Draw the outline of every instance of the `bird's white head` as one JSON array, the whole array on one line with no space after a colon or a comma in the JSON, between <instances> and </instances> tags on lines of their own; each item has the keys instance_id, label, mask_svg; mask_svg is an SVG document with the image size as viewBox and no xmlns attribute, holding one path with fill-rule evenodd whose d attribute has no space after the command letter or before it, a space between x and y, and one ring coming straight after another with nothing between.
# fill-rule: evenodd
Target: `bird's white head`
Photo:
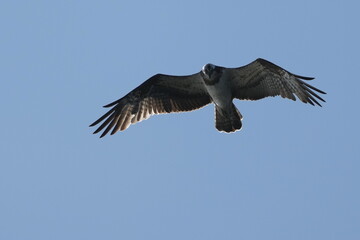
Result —
<instances>
[{"instance_id":1,"label":"bird's white head","mask_svg":"<svg viewBox=\"0 0 360 240\"><path fill-rule=\"evenodd\" d=\"M207 85L213 85L220 81L222 74L224 68L208 63L210 64L206 64L202 69L201 74L204 81Z\"/></svg>"},{"instance_id":2,"label":"bird's white head","mask_svg":"<svg viewBox=\"0 0 360 240\"><path fill-rule=\"evenodd\" d=\"M216 66L212 64L208 63L209 64L204 65L202 69L202 73L209 79L211 79L211 75L212 75L214 71Z\"/></svg>"}]
</instances>

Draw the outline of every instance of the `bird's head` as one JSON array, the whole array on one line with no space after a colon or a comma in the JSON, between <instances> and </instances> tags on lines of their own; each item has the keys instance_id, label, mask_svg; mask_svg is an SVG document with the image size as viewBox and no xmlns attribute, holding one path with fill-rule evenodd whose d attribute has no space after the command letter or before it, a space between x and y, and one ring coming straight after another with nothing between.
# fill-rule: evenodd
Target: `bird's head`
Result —
<instances>
[{"instance_id":1,"label":"bird's head","mask_svg":"<svg viewBox=\"0 0 360 240\"><path fill-rule=\"evenodd\" d=\"M214 71L216 66L212 64L208 63L209 64L204 65L202 69L202 72L204 75L205 76L209 79L210 79Z\"/></svg>"},{"instance_id":2,"label":"bird's head","mask_svg":"<svg viewBox=\"0 0 360 240\"><path fill-rule=\"evenodd\" d=\"M215 65L209 63L205 65L204 65L201 71L201 74L204 80L209 84L214 84L217 82L218 82L222 72L222 67L219 67Z\"/></svg>"}]
</instances>

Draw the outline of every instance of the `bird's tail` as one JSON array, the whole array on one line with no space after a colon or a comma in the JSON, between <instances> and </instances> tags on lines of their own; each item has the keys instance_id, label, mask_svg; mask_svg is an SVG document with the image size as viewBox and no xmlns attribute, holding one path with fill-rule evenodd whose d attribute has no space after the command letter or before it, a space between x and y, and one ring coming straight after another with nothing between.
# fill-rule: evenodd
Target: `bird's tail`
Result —
<instances>
[{"instance_id":1,"label":"bird's tail","mask_svg":"<svg viewBox=\"0 0 360 240\"><path fill-rule=\"evenodd\" d=\"M236 131L241 129L242 125L242 121L241 123L242 116L233 103L229 111L225 111L219 107L215 105L215 117L216 127L219 131L223 131L228 133Z\"/></svg>"}]
</instances>

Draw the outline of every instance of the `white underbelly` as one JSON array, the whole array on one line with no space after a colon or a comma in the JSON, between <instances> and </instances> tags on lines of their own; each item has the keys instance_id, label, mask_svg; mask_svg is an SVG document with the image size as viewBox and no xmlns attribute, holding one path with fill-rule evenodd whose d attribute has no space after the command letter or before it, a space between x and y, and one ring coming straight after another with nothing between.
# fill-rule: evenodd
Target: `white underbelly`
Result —
<instances>
[{"instance_id":1,"label":"white underbelly","mask_svg":"<svg viewBox=\"0 0 360 240\"><path fill-rule=\"evenodd\" d=\"M231 91L228 85L225 85L223 81L219 81L217 84L213 85L206 85L207 90L213 101L216 105L222 108L225 108L231 105L232 101L231 95Z\"/></svg>"}]
</instances>

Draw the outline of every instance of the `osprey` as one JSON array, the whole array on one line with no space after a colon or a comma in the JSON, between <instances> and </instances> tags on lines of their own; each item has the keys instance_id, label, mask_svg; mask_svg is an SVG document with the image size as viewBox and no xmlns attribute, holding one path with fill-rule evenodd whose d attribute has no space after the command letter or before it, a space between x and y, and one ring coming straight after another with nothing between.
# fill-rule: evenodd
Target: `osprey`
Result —
<instances>
[{"instance_id":1,"label":"osprey","mask_svg":"<svg viewBox=\"0 0 360 240\"><path fill-rule=\"evenodd\" d=\"M310 85L302 80L311 80L315 78L296 75L266 60L260 58L247 65L237 68L227 68L218 66L211 64L206 64L200 72L191 75L183 76L175 76L160 74L156 74L150 78L123 97L103 107L107 108L112 107L109 111L89 126L94 126L105 120L96 130L94 135L104 129L100 137L104 136L111 130L111 135L118 131L122 131L126 129L131 125L146 119L155 114L190 111L201 108L211 103L215 104L215 125L217 130L229 133L242 129L242 115L232 102L234 98L242 100L256 100L271 96L275 96L279 95L284 98L296 100L295 96L303 102L321 106L318 100L325 102L316 92L323 94L327 94L326 93Z\"/></svg>"}]
</instances>

